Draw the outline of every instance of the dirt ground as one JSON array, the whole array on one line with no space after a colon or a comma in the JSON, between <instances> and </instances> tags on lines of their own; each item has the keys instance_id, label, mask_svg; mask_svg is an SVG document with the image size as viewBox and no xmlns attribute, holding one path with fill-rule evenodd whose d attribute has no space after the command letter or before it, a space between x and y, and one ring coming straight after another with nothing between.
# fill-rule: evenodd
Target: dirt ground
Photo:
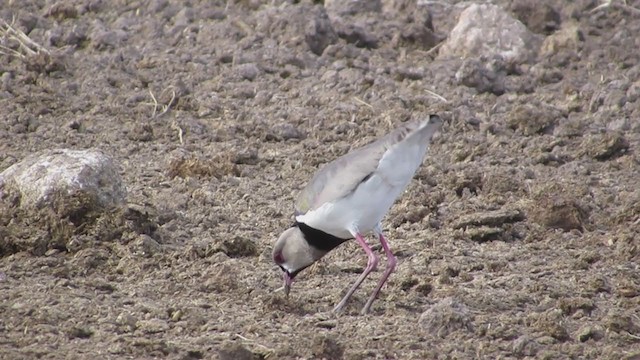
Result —
<instances>
[{"instance_id":1,"label":"dirt ground","mask_svg":"<svg viewBox=\"0 0 640 360\"><path fill-rule=\"evenodd\" d=\"M41 255L20 247L0 254L0 359L170 358L177 359L370 359L639 359L640 351L640 17L640 2L614 0L605 8L596 0L542 1L532 8L524 1L495 0L543 39L567 28L575 37L552 46L534 62L508 70L503 87L482 89L455 80L462 61L440 59L435 45L449 33L467 2L427 0L421 9L386 0L384 11L353 15L364 23L364 31L341 31L320 56L311 51L304 35L310 21L324 17L321 4L279 1L75 0L69 1L3 0L0 16L33 39L33 55L5 36L0 63L0 172L34 152L52 148L100 148L118 161L128 192L128 209L144 218L145 226L134 226L110 239L79 232L83 242L77 249L52 248ZM294 198L318 166L388 131L403 121L436 112L448 120L416 177L388 215L384 228L400 263L367 317L358 313L382 272L375 271L339 318L330 311L366 264L366 258L355 242L345 244L299 276L288 301L283 296L280 270L271 263L271 245L292 220ZM432 43L427 45L411 33L429 12L434 27ZM20 233L24 236L44 236L35 225ZM18 236L0 228L6 242Z\"/></svg>"}]
</instances>

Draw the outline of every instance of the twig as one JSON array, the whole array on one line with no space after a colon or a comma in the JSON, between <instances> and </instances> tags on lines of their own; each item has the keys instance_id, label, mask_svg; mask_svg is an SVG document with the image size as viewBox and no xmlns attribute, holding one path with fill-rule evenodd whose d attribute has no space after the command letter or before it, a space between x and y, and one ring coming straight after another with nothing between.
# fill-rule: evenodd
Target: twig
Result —
<instances>
[{"instance_id":1,"label":"twig","mask_svg":"<svg viewBox=\"0 0 640 360\"><path fill-rule=\"evenodd\" d=\"M160 117L167 113L174 101L176 97L176 93L175 90L172 90L172 94L171 98L167 104L162 106L162 112L161 112L156 116L159 117Z\"/></svg>"},{"instance_id":2,"label":"twig","mask_svg":"<svg viewBox=\"0 0 640 360\"><path fill-rule=\"evenodd\" d=\"M1 45L0 46L0 54L1 54L9 56L15 56L15 57L23 59L27 57L26 56L15 50L5 46Z\"/></svg>"},{"instance_id":3,"label":"twig","mask_svg":"<svg viewBox=\"0 0 640 360\"><path fill-rule=\"evenodd\" d=\"M617 8L621 9L626 10L637 15L640 15L640 9L638 9L627 4L627 1L625 0L622 1L622 4L614 3L614 0L606 0L605 2L591 10L590 13L593 13L601 9L608 8L608 7Z\"/></svg>"},{"instance_id":4,"label":"twig","mask_svg":"<svg viewBox=\"0 0 640 360\"><path fill-rule=\"evenodd\" d=\"M444 43L444 41L441 41L441 42L437 44L430 49L424 52L426 54L424 55L430 56L432 54L441 47Z\"/></svg>"},{"instance_id":5,"label":"twig","mask_svg":"<svg viewBox=\"0 0 640 360\"><path fill-rule=\"evenodd\" d=\"M428 89L425 89L425 91L434 97L446 103L450 102L447 99L440 95Z\"/></svg>"},{"instance_id":6,"label":"twig","mask_svg":"<svg viewBox=\"0 0 640 360\"><path fill-rule=\"evenodd\" d=\"M12 40L18 43L20 49L25 53L23 54L16 50L11 49L5 46L0 46L5 51L9 50L11 54L20 58L24 58L25 54L30 56L36 55L39 53L44 53L50 56L50 52L45 48L28 37L25 33L20 30L15 28L3 19L0 25L0 35L6 36L10 40ZM11 55L6 53L3 51L4 54ZM12 22L15 22L15 18Z\"/></svg>"},{"instance_id":7,"label":"twig","mask_svg":"<svg viewBox=\"0 0 640 360\"><path fill-rule=\"evenodd\" d=\"M149 89L149 93L152 99L154 108L153 107L152 116L150 117L154 118L158 107L158 103L156 98L151 90L152 89Z\"/></svg>"},{"instance_id":8,"label":"twig","mask_svg":"<svg viewBox=\"0 0 640 360\"><path fill-rule=\"evenodd\" d=\"M631 336L629 337L633 338L637 340L640 340L640 336L635 335L630 333L631 332L626 332L626 335Z\"/></svg>"},{"instance_id":9,"label":"twig","mask_svg":"<svg viewBox=\"0 0 640 360\"><path fill-rule=\"evenodd\" d=\"M364 101L359 98L354 96L353 99L360 103L361 104L362 104L372 109L373 109L373 106L370 104Z\"/></svg>"},{"instance_id":10,"label":"twig","mask_svg":"<svg viewBox=\"0 0 640 360\"><path fill-rule=\"evenodd\" d=\"M184 145L183 138L183 132L182 128L178 125L176 121L174 120L171 125L171 128L176 130L178 133L179 140L181 145Z\"/></svg>"},{"instance_id":11,"label":"twig","mask_svg":"<svg viewBox=\"0 0 640 360\"><path fill-rule=\"evenodd\" d=\"M157 113L159 105L159 104L155 96L151 90L152 89L149 89L149 93L151 97L152 101L153 109L151 118L155 118L160 117L167 113L173 104L175 100L176 96L176 94L175 90L172 90L172 94L171 98L167 104L161 106L161 112ZM160 94L162 95L167 89L166 89Z\"/></svg>"}]
</instances>

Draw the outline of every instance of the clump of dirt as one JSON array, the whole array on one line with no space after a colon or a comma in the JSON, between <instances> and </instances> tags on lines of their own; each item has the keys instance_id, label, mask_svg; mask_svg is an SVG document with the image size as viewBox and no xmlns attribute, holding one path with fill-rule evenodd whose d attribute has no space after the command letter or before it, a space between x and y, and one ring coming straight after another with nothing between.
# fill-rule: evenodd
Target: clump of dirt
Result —
<instances>
[{"instance_id":1,"label":"clump of dirt","mask_svg":"<svg viewBox=\"0 0 640 360\"><path fill-rule=\"evenodd\" d=\"M520 105L517 105L510 115L509 120L509 125L512 129L520 131L524 136L530 136L551 131L554 125L559 122L562 116L559 111L544 105L545 104L524 104Z\"/></svg>"},{"instance_id":2,"label":"clump of dirt","mask_svg":"<svg viewBox=\"0 0 640 360\"><path fill-rule=\"evenodd\" d=\"M529 218L534 222L550 229L561 229L565 231L578 230L582 231L588 223L589 215L589 209L581 202L588 193L582 187L576 184L569 184L555 183L549 185L543 186L536 190L532 195L532 201L527 212Z\"/></svg>"},{"instance_id":3,"label":"clump of dirt","mask_svg":"<svg viewBox=\"0 0 640 360\"><path fill-rule=\"evenodd\" d=\"M549 336L556 340L561 342L569 340L569 332L563 324L563 316L561 312L553 309L543 313L532 315L535 327L546 336Z\"/></svg>"},{"instance_id":4,"label":"clump of dirt","mask_svg":"<svg viewBox=\"0 0 640 360\"><path fill-rule=\"evenodd\" d=\"M435 304L420 316L419 321L420 325L424 328L426 332L442 338L446 337L452 333L460 330L473 331L473 317L466 305L452 298L446 298Z\"/></svg>"},{"instance_id":5,"label":"clump of dirt","mask_svg":"<svg viewBox=\"0 0 640 360\"><path fill-rule=\"evenodd\" d=\"M319 359L342 359L344 352L344 348L334 337L330 336L323 335L319 335L314 338L313 343L311 347L311 352L314 358Z\"/></svg>"},{"instance_id":6,"label":"clump of dirt","mask_svg":"<svg viewBox=\"0 0 640 360\"><path fill-rule=\"evenodd\" d=\"M630 145L623 135L618 133L604 133L606 134L586 137L582 145L583 147L583 153L599 161L606 161L625 154L628 150Z\"/></svg>"},{"instance_id":7,"label":"clump of dirt","mask_svg":"<svg viewBox=\"0 0 640 360\"><path fill-rule=\"evenodd\" d=\"M105 209L96 198L90 194L82 192L77 193L72 196L66 193L55 192L48 195L49 205L41 208L25 207L19 207L19 196L11 192L6 192L5 197L0 203L0 224L4 236L0 240L0 256L4 256L22 251L28 251L35 255L42 255L52 249L75 252L94 243L107 242L118 240L125 241L139 234L153 235L158 227L156 220L152 218L148 212L142 212L135 207L127 206ZM93 239L90 241L77 241L82 238Z\"/></svg>"},{"instance_id":8,"label":"clump of dirt","mask_svg":"<svg viewBox=\"0 0 640 360\"><path fill-rule=\"evenodd\" d=\"M241 344L237 342L230 342L222 345L220 349L217 352L218 358L221 360L259 360L264 359L264 356L257 354L252 352Z\"/></svg>"},{"instance_id":9,"label":"clump of dirt","mask_svg":"<svg viewBox=\"0 0 640 360\"><path fill-rule=\"evenodd\" d=\"M239 175L239 171L237 167L231 160L230 156L226 155L218 155L211 158L197 155L192 153L179 152L173 154L168 164L167 175L170 177L213 177L220 178L227 175Z\"/></svg>"}]
</instances>

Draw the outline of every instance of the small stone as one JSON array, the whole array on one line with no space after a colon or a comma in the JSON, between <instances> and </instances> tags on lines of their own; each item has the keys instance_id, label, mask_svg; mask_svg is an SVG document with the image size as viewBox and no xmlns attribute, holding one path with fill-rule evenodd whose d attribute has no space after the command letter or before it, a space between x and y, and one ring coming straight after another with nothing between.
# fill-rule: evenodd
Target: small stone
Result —
<instances>
[{"instance_id":1,"label":"small stone","mask_svg":"<svg viewBox=\"0 0 640 360\"><path fill-rule=\"evenodd\" d=\"M50 249L46 251L44 255L48 257L54 256L60 253L60 250L58 249Z\"/></svg>"},{"instance_id":2,"label":"small stone","mask_svg":"<svg viewBox=\"0 0 640 360\"><path fill-rule=\"evenodd\" d=\"M540 49L540 56L547 57L565 50L575 51L579 51L584 41L584 36L578 24L574 22L570 22L558 31L546 37Z\"/></svg>"},{"instance_id":3,"label":"small stone","mask_svg":"<svg viewBox=\"0 0 640 360\"><path fill-rule=\"evenodd\" d=\"M235 70L238 75L244 79L251 81L255 80L260 74L260 70L256 64L252 63L244 63L246 64L241 64L236 66Z\"/></svg>"},{"instance_id":4,"label":"small stone","mask_svg":"<svg viewBox=\"0 0 640 360\"><path fill-rule=\"evenodd\" d=\"M585 326L578 330L576 337L580 342L585 342L592 339L596 341L597 341L603 338L603 334L601 330L598 329L591 326Z\"/></svg>"},{"instance_id":5,"label":"small stone","mask_svg":"<svg viewBox=\"0 0 640 360\"><path fill-rule=\"evenodd\" d=\"M472 316L468 308L463 304L452 298L445 298L421 314L418 321L425 331L443 338L454 332L459 330L472 331L473 327L472 320Z\"/></svg>"},{"instance_id":6,"label":"small stone","mask_svg":"<svg viewBox=\"0 0 640 360\"><path fill-rule=\"evenodd\" d=\"M238 151L232 159L232 163L240 165L240 164L247 165L255 165L259 163L259 159L258 152L255 148L245 148L244 150Z\"/></svg>"},{"instance_id":7,"label":"small stone","mask_svg":"<svg viewBox=\"0 0 640 360\"><path fill-rule=\"evenodd\" d=\"M70 129L75 130L79 130L81 126L81 123L76 119L75 119L68 122L67 122L66 126Z\"/></svg>"},{"instance_id":8,"label":"small stone","mask_svg":"<svg viewBox=\"0 0 640 360\"><path fill-rule=\"evenodd\" d=\"M351 0L347 1L339 0L324 0L324 6L328 13L332 18L337 17L341 17L362 14L373 12L374 13L382 11L382 0Z\"/></svg>"},{"instance_id":9,"label":"small stone","mask_svg":"<svg viewBox=\"0 0 640 360\"><path fill-rule=\"evenodd\" d=\"M131 244L130 242L130 247L133 253L139 255L146 257L150 257L157 253L162 252L162 246L154 239L148 235L144 234L140 234Z\"/></svg>"},{"instance_id":10,"label":"small stone","mask_svg":"<svg viewBox=\"0 0 640 360\"><path fill-rule=\"evenodd\" d=\"M265 140L270 141L274 141L278 142L293 139L298 140L305 139L305 134L292 124L287 123L274 126L265 136Z\"/></svg>"},{"instance_id":11,"label":"small stone","mask_svg":"<svg viewBox=\"0 0 640 360\"><path fill-rule=\"evenodd\" d=\"M339 37L344 39L348 43L354 44L356 47L363 48L374 49L378 47L378 40L376 36L363 28L359 26L351 24L344 24L338 28L337 32Z\"/></svg>"},{"instance_id":12,"label":"small stone","mask_svg":"<svg viewBox=\"0 0 640 360\"><path fill-rule=\"evenodd\" d=\"M116 323L129 329L128 330L128 331L132 331L136 329L137 320L134 316L129 313L124 313L124 312L120 314L119 314L116 319Z\"/></svg>"},{"instance_id":13,"label":"small stone","mask_svg":"<svg viewBox=\"0 0 640 360\"><path fill-rule=\"evenodd\" d=\"M171 321L176 322L180 321L182 318L184 314L182 310L177 310L173 312L171 316Z\"/></svg>"},{"instance_id":14,"label":"small stone","mask_svg":"<svg viewBox=\"0 0 640 360\"><path fill-rule=\"evenodd\" d=\"M491 59L484 57L477 59L466 59L457 70L455 74L455 78L456 82L467 87L474 88L480 93L488 92L499 96L505 92L505 83L506 71L505 64L502 58L497 56Z\"/></svg>"},{"instance_id":15,"label":"small stone","mask_svg":"<svg viewBox=\"0 0 640 360\"><path fill-rule=\"evenodd\" d=\"M93 334L94 332L91 330L87 328L79 327L73 327L67 331L67 336L68 334L69 339L76 339L74 338L86 339L90 338Z\"/></svg>"},{"instance_id":16,"label":"small stone","mask_svg":"<svg viewBox=\"0 0 640 360\"><path fill-rule=\"evenodd\" d=\"M148 320L141 320L136 323L136 328L147 334L155 334L164 332L169 330L170 326L167 321L160 319L150 319Z\"/></svg>"}]
</instances>

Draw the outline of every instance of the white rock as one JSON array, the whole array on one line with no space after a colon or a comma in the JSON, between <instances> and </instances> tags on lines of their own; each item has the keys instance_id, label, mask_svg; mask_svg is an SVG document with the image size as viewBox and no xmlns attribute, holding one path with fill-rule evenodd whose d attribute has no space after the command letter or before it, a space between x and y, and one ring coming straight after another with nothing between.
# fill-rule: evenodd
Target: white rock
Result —
<instances>
[{"instance_id":1,"label":"white rock","mask_svg":"<svg viewBox=\"0 0 640 360\"><path fill-rule=\"evenodd\" d=\"M37 209L50 205L51 196L67 195L71 197L81 194L91 196L99 207L111 208L124 202L126 195L126 191L118 171L111 158L100 151L94 150L79 150L60 149L50 150L30 156L8 168L0 174L0 199L4 198L6 192L15 191L19 196L19 207L30 209Z\"/></svg>"},{"instance_id":2,"label":"white rock","mask_svg":"<svg viewBox=\"0 0 640 360\"><path fill-rule=\"evenodd\" d=\"M513 64L525 63L534 60L541 41L540 37L529 31L524 24L512 17L500 7L492 4L472 4L462 12L457 23L439 52L439 58L444 59L456 57L460 57L465 59L482 57L491 58L496 55L500 56L506 61Z\"/></svg>"}]
</instances>

